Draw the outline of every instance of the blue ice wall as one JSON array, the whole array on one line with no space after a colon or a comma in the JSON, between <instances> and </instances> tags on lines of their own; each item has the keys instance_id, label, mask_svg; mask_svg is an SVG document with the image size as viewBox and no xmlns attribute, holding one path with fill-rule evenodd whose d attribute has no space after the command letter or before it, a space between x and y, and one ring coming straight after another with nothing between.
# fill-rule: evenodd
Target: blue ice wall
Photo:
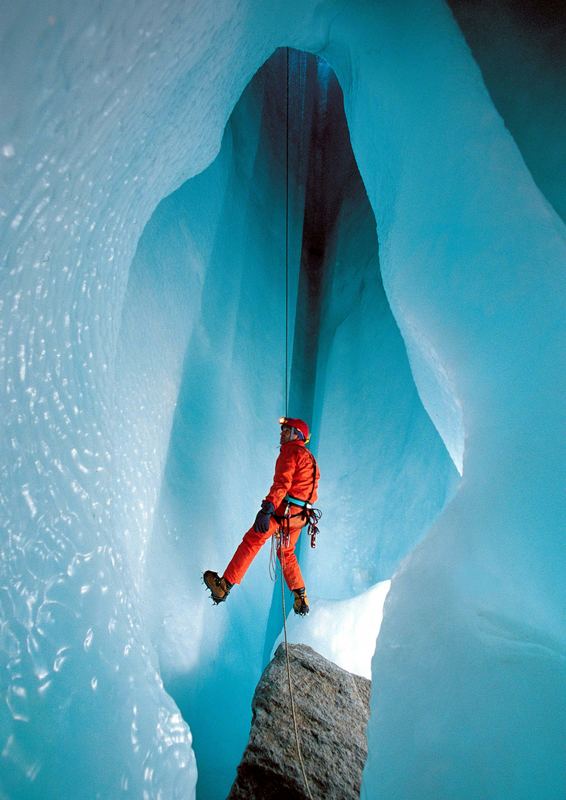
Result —
<instances>
[{"instance_id":1,"label":"blue ice wall","mask_svg":"<svg viewBox=\"0 0 566 800\"><path fill-rule=\"evenodd\" d=\"M564 178L564 142L566 138L566 51L563 44L566 30L566 12L562 3L529 1L522 3L502 3L497 0L486 0L474 4L452 0L449 4L479 65L489 93L506 126L516 142L537 185L562 219L566 221L566 182Z\"/></svg>"},{"instance_id":2,"label":"blue ice wall","mask_svg":"<svg viewBox=\"0 0 566 800\"><path fill-rule=\"evenodd\" d=\"M221 422L226 382L205 357L213 340L223 368L234 378L243 338L219 339L202 311L222 297L223 286L206 273L217 252L213 223L200 235L180 226L175 208L170 219L171 259L161 277L137 264L139 286L127 279L142 232L161 200L210 164L217 153L227 119L249 79L277 46L286 44L319 53L333 66L343 89L354 151L377 223L380 267L388 301L406 346L419 397L464 476L457 493L394 579L374 667L374 693L365 794L415 798L564 796L564 558L558 433L563 425L564 228L536 184L483 84L482 76L449 12L441 3L373 4L238 4L227 2L171 4L156 14L154 3L12 4L3 9L0 55L0 194L1 287L0 380L3 412L1 514L3 537L0 584L2 588L0 745L2 794L17 797L191 797L196 779L189 729L160 681L176 658L186 674L220 642L218 630L205 629L203 605L165 620L169 579L181 591L179 606L197 595L185 586L183 558L172 569L173 553L182 553L186 504L175 502L174 476L188 474L196 452L216 488L217 447L203 431L204 395L191 391L203 374L219 392L210 417ZM215 620L257 647L257 607L270 602L260 566L238 608ZM280 401L272 390L256 418L240 428L269 441L267 412ZM357 372L340 360L341 331L329 354L339 380ZM191 530L203 530L211 515L195 492ZM234 455L235 472L218 476L229 487L251 459L248 450ZM239 649L225 648L226 676L239 675ZM330 383L325 392L328 424L340 397ZM228 170L218 174L217 198L231 182ZM234 394L249 409L249 396L232 380ZM149 333L138 313L145 308L156 326ZM241 261L230 279L240 295ZM359 329L371 332L370 314L362 313ZM271 461L257 445L257 464ZM155 581L160 556L167 571Z\"/></svg>"},{"instance_id":3,"label":"blue ice wall","mask_svg":"<svg viewBox=\"0 0 566 800\"><path fill-rule=\"evenodd\" d=\"M247 738L251 696L281 625L280 596L268 576L269 547L260 555L229 604L213 610L205 600L199 577L205 568L223 569L270 485L278 438L277 418L284 408L285 312L285 54L279 51L254 78L230 117L219 156L210 167L161 203L146 227L131 267L122 320L118 367L126 427L133 437L124 442L124 461L134 453L147 475L160 464L163 474L145 563L143 603L165 684L191 725L199 770L199 797L227 795ZM390 575L440 510L457 473L415 390L402 341L381 288L374 217L351 152L340 89L325 65L291 51L290 209L290 306L297 307L297 331L292 330L295 313L290 314L290 408L315 422L314 444L325 479L321 499L326 521L316 554L303 547L302 559L311 596L333 600L358 594ZM172 409L167 454L161 454L146 419L161 420L168 389L176 393L165 406ZM139 497L127 510L130 527L138 517L137 542L143 537L143 510ZM222 743L217 742L217 717L210 713L211 697L224 716ZM337 317L349 317L355 328L336 333ZM374 375L378 370L387 388L375 388ZM341 627L338 615L332 627L334 637ZM357 408L362 408L363 420L353 420ZM304 635L309 635L309 620L303 621ZM351 472L360 458L362 470Z\"/></svg>"},{"instance_id":4,"label":"blue ice wall","mask_svg":"<svg viewBox=\"0 0 566 800\"><path fill-rule=\"evenodd\" d=\"M353 79L351 47L337 45L326 53L344 86L355 85L346 102L355 151L377 219L384 286L406 342L416 382L426 407L455 457L463 451L463 479L459 491L393 582L374 664L376 682L365 788L368 798L381 793L406 797L529 797L538 793L557 798L564 791L559 752L565 729L563 634L559 620L564 603L561 521L565 509L557 481L563 459L555 438L563 413L558 385L563 379L563 366L564 228L535 185L491 101L450 14L440 5L424 9L414 4L409 17L391 7L374 11L374 24L383 37L377 61L366 32L373 28L351 13L342 19L344 38L355 41L366 88ZM533 728L541 735L536 748L531 747Z\"/></svg>"},{"instance_id":5,"label":"blue ice wall","mask_svg":"<svg viewBox=\"0 0 566 800\"><path fill-rule=\"evenodd\" d=\"M440 511L459 476L440 437L423 408L412 377L403 340L390 310L381 279L375 218L351 149L340 86L326 62L319 61L319 97L309 136L313 154L306 180L307 193L290 404L300 407L313 423L312 447L325 474L320 489L320 505L324 510L324 520L316 554L311 552L306 539L301 545L309 590L324 598L344 599L390 577Z\"/></svg>"},{"instance_id":6,"label":"blue ice wall","mask_svg":"<svg viewBox=\"0 0 566 800\"><path fill-rule=\"evenodd\" d=\"M237 601L214 610L200 580L206 567L222 571L270 485L278 444L278 418L284 410L285 306L284 53L278 55L245 92L228 124L219 156L210 167L160 204L144 232L130 272L126 303L128 318L120 332L125 375L133 364L142 391L131 396L129 379L124 386L124 398L134 409L143 406L141 421L162 409L165 387L173 386L167 448L162 459L158 501L148 549L144 588L146 616L166 685L192 727L199 768L199 797L226 797L248 737L253 691L261 673L272 587L268 572L269 547L260 555L246 579L246 592L234 592ZM303 216L303 197L295 173L303 161L293 145L290 221L291 260L289 299L294 308ZM137 343L150 334L154 343L137 354ZM146 385L151 385L155 401L147 407ZM142 433L143 447L151 449L155 444ZM219 714L222 719L222 737L217 736ZM153 327L161 315L165 325Z\"/></svg>"},{"instance_id":7,"label":"blue ice wall","mask_svg":"<svg viewBox=\"0 0 566 800\"><path fill-rule=\"evenodd\" d=\"M0 711L1 794L13 797L191 797L197 775L189 729L162 685L140 595L149 538L177 388L175 340L163 358L173 368L161 399L152 394L152 379L136 373L134 356L128 372L118 334L131 312L123 305L128 272L142 230L160 200L214 158L229 111L246 81L270 51L268 42L247 51L248 64L224 70L206 47L215 36L235 56L242 51L232 8L216 9L213 20L192 8L172 8L157 20L151 4L96 7L55 3L50 8L24 3L2 10L2 96L1 148L2 332L3 481L1 493L2 555L2 703ZM215 88L214 97L191 103L192 93L201 91L203 74ZM128 394L141 400L135 408L124 401ZM185 150L177 145L182 140L192 143Z\"/></svg>"}]
</instances>

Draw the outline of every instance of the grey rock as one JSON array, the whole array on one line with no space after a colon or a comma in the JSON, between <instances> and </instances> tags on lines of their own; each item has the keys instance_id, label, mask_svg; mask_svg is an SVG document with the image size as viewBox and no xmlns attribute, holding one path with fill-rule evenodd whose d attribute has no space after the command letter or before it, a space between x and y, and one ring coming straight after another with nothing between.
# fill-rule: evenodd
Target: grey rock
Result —
<instances>
[{"instance_id":1,"label":"grey rock","mask_svg":"<svg viewBox=\"0 0 566 800\"><path fill-rule=\"evenodd\" d=\"M344 800L359 798L362 772L367 755L366 728L369 716L370 681L341 669L306 645L289 645L290 670L302 756L313 800ZM260 679L252 703L253 714L250 738L228 800L274 800L278 798L289 800L302 800L308 796L298 759L289 692L284 644L281 644Z\"/></svg>"}]
</instances>

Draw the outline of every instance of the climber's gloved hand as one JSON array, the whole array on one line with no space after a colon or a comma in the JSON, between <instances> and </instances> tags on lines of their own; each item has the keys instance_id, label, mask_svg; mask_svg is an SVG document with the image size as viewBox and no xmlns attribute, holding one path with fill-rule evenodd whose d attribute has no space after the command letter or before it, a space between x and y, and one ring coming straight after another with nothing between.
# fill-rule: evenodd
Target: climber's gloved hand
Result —
<instances>
[{"instance_id":1,"label":"climber's gloved hand","mask_svg":"<svg viewBox=\"0 0 566 800\"><path fill-rule=\"evenodd\" d=\"M274 504L269 501L264 500L261 505L261 509L257 513L253 527L256 532L266 533L269 529L270 519L275 510Z\"/></svg>"}]
</instances>

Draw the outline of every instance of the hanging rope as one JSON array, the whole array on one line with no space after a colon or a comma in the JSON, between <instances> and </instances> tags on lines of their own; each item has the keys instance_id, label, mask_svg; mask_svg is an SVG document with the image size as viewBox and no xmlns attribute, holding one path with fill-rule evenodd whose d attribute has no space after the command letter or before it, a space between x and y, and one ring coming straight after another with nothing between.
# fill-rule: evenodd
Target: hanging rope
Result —
<instances>
[{"instance_id":1,"label":"hanging rope","mask_svg":"<svg viewBox=\"0 0 566 800\"><path fill-rule=\"evenodd\" d=\"M288 348L289 290L289 48L286 48L286 144L285 167L285 416L288 416Z\"/></svg>"},{"instance_id":2,"label":"hanging rope","mask_svg":"<svg viewBox=\"0 0 566 800\"><path fill-rule=\"evenodd\" d=\"M286 48L286 141L285 164L285 416L288 416L288 373L289 359L288 355L289 301L289 48ZM284 555L281 537L279 543L279 550L281 565L281 589L283 622L287 675L296 746L303 779L309 800L313 800L302 755L299 736L295 707L290 665L286 619L284 568ZM270 574L276 580L276 565L274 555L276 532L272 538L272 545L270 561Z\"/></svg>"},{"instance_id":3,"label":"hanging rope","mask_svg":"<svg viewBox=\"0 0 566 800\"><path fill-rule=\"evenodd\" d=\"M284 562L283 547L280 548L281 570L281 580L282 602L285 650L288 684L291 703L291 707L294 729L297 751L305 787L310 800L314 800L310 788L302 755L299 736L292 685L288 644L286 620L285 593L284 568Z\"/></svg>"}]
</instances>

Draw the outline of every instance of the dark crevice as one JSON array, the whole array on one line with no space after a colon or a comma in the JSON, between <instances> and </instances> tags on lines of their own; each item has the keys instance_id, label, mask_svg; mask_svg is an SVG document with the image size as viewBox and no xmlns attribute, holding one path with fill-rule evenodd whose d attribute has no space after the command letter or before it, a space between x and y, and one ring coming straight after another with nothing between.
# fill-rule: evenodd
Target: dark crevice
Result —
<instances>
[{"instance_id":1,"label":"dark crevice","mask_svg":"<svg viewBox=\"0 0 566 800\"><path fill-rule=\"evenodd\" d=\"M318 370L324 367L324 359L320 359L325 299L325 293L329 290L338 220L346 202L351 199L360 204L375 228L375 221L353 153L344 107L343 93L335 74L325 61L314 55L290 49L289 57L289 126L290 156L289 169L291 180L304 182L304 210L295 323L294 330L289 402L290 413L294 415L297 408L309 420L315 420L314 405ZM263 658L264 667L269 661L275 641L281 630L281 593L278 584L274 589L267 629ZM270 59L280 66L274 74L282 82L284 92L286 53L283 47ZM299 540L299 555L307 544ZM282 90L274 87L273 95ZM374 251L377 255L377 238ZM292 599L288 594L289 608Z\"/></svg>"}]
</instances>

